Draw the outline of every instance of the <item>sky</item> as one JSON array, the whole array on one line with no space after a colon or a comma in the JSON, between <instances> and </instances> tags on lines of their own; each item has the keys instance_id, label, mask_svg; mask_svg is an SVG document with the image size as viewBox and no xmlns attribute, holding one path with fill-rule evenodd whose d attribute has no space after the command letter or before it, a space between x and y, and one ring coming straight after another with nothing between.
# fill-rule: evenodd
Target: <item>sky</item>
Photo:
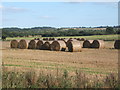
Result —
<instances>
[{"instance_id":1,"label":"sky","mask_svg":"<svg viewBox=\"0 0 120 90\"><path fill-rule=\"evenodd\" d=\"M2 11L2 27L17 27L24 28L48 26L53 27L83 27L81 26L87 27L106 26L113 26L118 25L118 3L116 2L3 2L1 6L0 4L0 8Z\"/></svg>"}]
</instances>

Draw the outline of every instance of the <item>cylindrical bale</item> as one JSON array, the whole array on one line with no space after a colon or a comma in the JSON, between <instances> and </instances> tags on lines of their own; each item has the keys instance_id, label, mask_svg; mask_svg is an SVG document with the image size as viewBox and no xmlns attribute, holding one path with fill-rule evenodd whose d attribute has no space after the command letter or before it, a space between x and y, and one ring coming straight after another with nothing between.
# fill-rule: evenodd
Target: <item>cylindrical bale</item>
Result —
<instances>
[{"instance_id":1,"label":"cylindrical bale","mask_svg":"<svg viewBox=\"0 0 120 90\"><path fill-rule=\"evenodd\" d=\"M49 38L49 41L58 40L55 38Z\"/></svg>"},{"instance_id":2,"label":"cylindrical bale","mask_svg":"<svg viewBox=\"0 0 120 90\"><path fill-rule=\"evenodd\" d=\"M70 41L68 44L68 51L71 52L80 52L82 47L80 43L80 41Z\"/></svg>"},{"instance_id":3,"label":"cylindrical bale","mask_svg":"<svg viewBox=\"0 0 120 90\"><path fill-rule=\"evenodd\" d=\"M59 39L55 38L54 37L54 41Z\"/></svg>"},{"instance_id":4,"label":"cylindrical bale","mask_svg":"<svg viewBox=\"0 0 120 90\"><path fill-rule=\"evenodd\" d=\"M91 48L105 48L105 44L103 40L94 40L92 44L91 43Z\"/></svg>"},{"instance_id":5,"label":"cylindrical bale","mask_svg":"<svg viewBox=\"0 0 120 90\"><path fill-rule=\"evenodd\" d=\"M53 38L48 38L49 41L53 40L51 39Z\"/></svg>"},{"instance_id":6,"label":"cylindrical bale","mask_svg":"<svg viewBox=\"0 0 120 90\"><path fill-rule=\"evenodd\" d=\"M81 41L81 38L77 38L78 41Z\"/></svg>"},{"instance_id":7,"label":"cylindrical bale","mask_svg":"<svg viewBox=\"0 0 120 90\"><path fill-rule=\"evenodd\" d=\"M46 40L46 38L41 39L44 40Z\"/></svg>"},{"instance_id":8,"label":"cylindrical bale","mask_svg":"<svg viewBox=\"0 0 120 90\"><path fill-rule=\"evenodd\" d=\"M38 42L36 44L36 49L41 49L43 44L46 42L42 40L38 40Z\"/></svg>"},{"instance_id":9,"label":"cylindrical bale","mask_svg":"<svg viewBox=\"0 0 120 90\"><path fill-rule=\"evenodd\" d=\"M35 39L38 40L40 40L40 38Z\"/></svg>"},{"instance_id":10,"label":"cylindrical bale","mask_svg":"<svg viewBox=\"0 0 120 90\"><path fill-rule=\"evenodd\" d=\"M10 43L10 47L13 48L18 48L18 45L19 41L17 40L12 40Z\"/></svg>"},{"instance_id":11,"label":"cylindrical bale","mask_svg":"<svg viewBox=\"0 0 120 90\"><path fill-rule=\"evenodd\" d=\"M51 51L65 51L66 47L66 43L65 42L61 40L62 41L59 40L57 41L53 41L51 45Z\"/></svg>"},{"instance_id":12,"label":"cylindrical bale","mask_svg":"<svg viewBox=\"0 0 120 90\"><path fill-rule=\"evenodd\" d=\"M92 43L93 43L93 40L85 40L83 43L83 48L90 48Z\"/></svg>"},{"instance_id":13,"label":"cylindrical bale","mask_svg":"<svg viewBox=\"0 0 120 90\"><path fill-rule=\"evenodd\" d=\"M66 39L62 39L62 42L63 40L66 44L69 39L67 38Z\"/></svg>"},{"instance_id":14,"label":"cylindrical bale","mask_svg":"<svg viewBox=\"0 0 120 90\"><path fill-rule=\"evenodd\" d=\"M60 40L60 38L57 38L57 40Z\"/></svg>"},{"instance_id":15,"label":"cylindrical bale","mask_svg":"<svg viewBox=\"0 0 120 90\"><path fill-rule=\"evenodd\" d=\"M86 39L85 38L81 38L80 42L81 41L85 41Z\"/></svg>"},{"instance_id":16,"label":"cylindrical bale","mask_svg":"<svg viewBox=\"0 0 120 90\"><path fill-rule=\"evenodd\" d=\"M120 40L116 40L114 44L114 48L116 49L120 49Z\"/></svg>"},{"instance_id":17,"label":"cylindrical bale","mask_svg":"<svg viewBox=\"0 0 120 90\"><path fill-rule=\"evenodd\" d=\"M18 44L18 47L21 49L27 49L28 47L29 40L27 40L21 39Z\"/></svg>"},{"instance_id":18,"label":"cylindrical bale","mask_svg":"<svg viewBox=\"0 0 120 90\"><path fill-rule=\"evenodd\" d=\"M51 45L53 41L46 41L41 47L42 50L51 50Z\"/></svg>"},{"instance_id":19,"label":"cylindrical bale","mask_svg":"<svg viewBox=\"0 0 120 90\"><path fill-rule=\"evenodd\" d=\"M50 39L48 38L43 38L43 40L48 41Z\"/></svg>"},{"instance_id":20,"label":"cylindrical bale","mask_svg":"<svg viewBox=\"0 0 120 90\"><path fill-rule=\"evenodd\" d=\"M36 49L37 44L38 40L30 40L30 42L28 44L28 49Z\"/></svg>"},{"instance_id":21,"label":"cylindrical bale","mask_svg":"<svg viewBox=\"0 0 120 90\"><path fill-rule=\"evenodd\" d=\"M68 43L72 41L79 41L75 39L69 39L66 43L67 48L68 47Z\"/></svg>"}]
</instances>

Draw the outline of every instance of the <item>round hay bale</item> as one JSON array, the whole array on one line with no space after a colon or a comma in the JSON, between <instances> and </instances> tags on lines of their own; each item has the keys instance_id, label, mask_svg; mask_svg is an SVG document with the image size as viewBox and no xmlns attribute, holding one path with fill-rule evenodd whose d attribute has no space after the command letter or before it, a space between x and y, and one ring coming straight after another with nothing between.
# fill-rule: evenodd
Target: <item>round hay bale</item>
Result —
<instances>
[{"instance_id":1,"label":"round hay bale","mask_svg":"<svg viewBox=\"0 0 120 90\"><path fill-rule=\"evenodd\" d=\"M48 41L50 39L48 38L43 38L43 40Z\"/></svg>"},{"instance_id":2,"label":"round hay bale","mask_svg":"<svg viewBox=\"0 0 120 90\"><path fill-rule=\"evenodd\" d=\"M62 40L62 38L58 38L57 40Z\"/></svg>"},{"instance_id":3,"label":"round hay bale","mask_svg":"<svg viewBox=\"0 0 120 90\"><path fill-rule=\"evenodd\" d=\"M114 48L116 49L120 49L120 40L116 40L114 44Z\"/></svg>"},{"instance_id":4,"label":"round hay bale","mask_svg":"<svg viewBox=\"0 0 120 90\"><path fill-rule=\"evenodd\" d=\"M94 40L91 45L91 48L105 48L105 44L103 40Z\"/></svg>"},{"instance_id":5,"label":"round hay bale","mask_svg":"<svg viewBox=\"0 0 120 90\"><path fill-rule=\"evenodd\" d=\"M16 40L12 40L10 43L10 47L13 48L18 48L18 41Z\"/></svg>"},{"instance_id":6,"label":"round hay bale","mask_svg":"<svg viewBox=\"0 0 120 90\"><path fill-rule=\"evenodd\" d=\"M36 49L41 49L43 44L46 42L42 40L38 40L38 42L36 44Z\"/></svg>"},{"instance_id":7,"label":"round hay bale","mask_svg":"<svg viewBox=\"0 0 120 90\"><path fill-rule=\"evenodd\" d=\"M67 48L68 47L68 43L72 41L79 41L75 39L69 39L66 43Z\"/></svg>"},{"instance_id":8,"label":"round hay bale","mask_svg":"<svg viewBox=\"0 0 120 90\"><path fill-rule=\"evenodd\" d=\"M28 47L28 43L29 41L22 39L21 39L18 44L18 47L21 49L27 49Z\"/></svg>"},{"instance_id":9,"label":"round hay bale","mask_svg":"<svg viewBox=\"0 0 120 90\"><path fill-rule=\"evenodd\" d=\"M40 38L35 39L38 40L40 40Z\"/></svg>"},{"instance_id":10,"label":"round hay bale","mask_svg":"<svg viewBox=\"0 0 120 90\"><path fill-rule=\"evenodd\" d=\"M49 42L50 41L58 40L56 38L49 38Z\"/></svg>"},{"instance_id":11,"label":"round hay bale","mask_svg":"<svg viewBox=\"0 0 120 90\"><path fill-rule=\"evenodd\" d=\"M81 41L81 38L77 38L78 41Z\"/></svg>"},{"instance_id":12,"label":"round hay bale","mask_svg":"<svg viewBox=\"0 0 120 90\"><path fill-rule=\"evenodd\" d=\"M90 48L93 41L94 40L85 40L83 43L83 48Z\"/></svg>"},{"instance_id":13,"label":"round hay bale","mask_svg":"<svg viewBox=\"0 0 120 90\"><path fill-rule=\"evenodd\" d=\"M79 41L70 41L68 44L68 51L71 52L80 52L82 47Z\"/></svg>"},{"instance_id":14,"label":"round hay bale","mask_svg":"<svg viewBox=\"0 0 120 90\"><path fill-rule=\"evenodd\" d=\"M30 40L30 42L28 44L28 49L36 49L37 44L38 40Z\"/></svg>"},{"instance_id":15,"label":"round hay bale","mask_svg":"<svg viewBox=\"0 0 120 90\"><path fill-rule=\"evenodd\" d=\"M53 41L51 45L51 51L65 51L66 47L66 43L65 42L61 40L62 41L57 40L59 41Z\"/></svg>"},{"instance_id":16,"label":"round hay bale","mask_svg":"<svg viewBox=\"0 0 120 90\"><path fill-rule=\"evenodd\" d=\"M59 39L55 38L54 37L54 41Z\"/></svg>"},{"instance_id":17,"label":"round hay bale","mask_svg":"<svg viewBox=\"0 0 120 90\"><path fill-rule=\"evenodd\" d=\"M48 38L49 41L53 40L51 39L53 38Z\"/></svg>"},{"instance_id":18,"label":"round hay bale","mask_svg":"<svg viewBox=\"0 0 120 90\"><path fill-rule=\"evenodd\" d=\"M85 38L81 38L80 41L85 41L86 39Z\"/></svg>"},{"instance_id":19,"label":"round hay bale","mask_svg":"<svg viewBox=\"0 0 120 90\"><path fill-rule=\"evenodd\" d=\"M51 45L53 41L46 41L41 47L42 50L50 50L51 49Z\"/></svg>"},{"instance_id":20,"label":"round hay bale","mask_svg":"<svg viewBox=\"0 0 120 90\"><path fill-rule=\"evenodd\" d=\"M63 40L66 44L69 39L67 38L66 39L62 39L62 42Z\"/></svg>"}]
</instances>

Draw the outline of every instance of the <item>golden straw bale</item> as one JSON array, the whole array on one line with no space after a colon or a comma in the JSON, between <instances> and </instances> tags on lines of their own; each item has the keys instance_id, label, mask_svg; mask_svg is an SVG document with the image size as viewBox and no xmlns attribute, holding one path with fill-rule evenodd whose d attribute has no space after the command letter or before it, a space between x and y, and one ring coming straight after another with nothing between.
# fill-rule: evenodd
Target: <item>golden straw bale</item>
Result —
<instances>
[{"instance_id":1,"label":"golden straw bale","mask_svg":"<svg viewBox=\"0 0 120 90\"><path fill-rule=\"evenodd\" d=\"M105 45L104 40L94 40L92 44L91 43L91 48L105 48Z\"/></svg>"},{"instance_id":2,"label":"golden straw bale","mask_svg":"<svg viewBox=\"0 0 120 90\"><path fill-rule=\"evenodd\" d=\"M36 44L36 49L41 49L43 44L47 41L39 40L38 41Z\"/></svg>"},{"instance_id":3,"label":"golden straw bale","mask_svg":"<svg viewBox=\"0 0 120 90\"><path fill-rule=\"evenodd\" d=\"M18 45L19 41L17 40L12 40L10 43L10 47L13 48L18 48Z\"/></svg>"},{"instance_id":4,"label":"golden straw bale","mask_svg":"<svg viewBox=\"0 0 120 90\"><path fill-rule=\"evenodd\" d=\"M18 44L18 47L21 49L27 49L28 47L29 40L27 40L21 39Z\"/></svg>"},{"instance_id":5,"label":"golden straw bale","mask_svg":"<svg viewBox=\"0 0 120 90\"><path fill-rule=\"evenodd\" d=\"M93 43L93 40L85 40L83 43L83 48L90 48L92 43Z\"/></svg>"},{"instance_id":6,"label":"golden straw bale","mask_svg":"<svg viewBox=\"0 0 120 90\"><path fill-rule=\"evenodd\" d=\"M68 51L71 52L80 52L82 47L80 43L80 41L77 41L73 40L75 41L70 41L68 44Z\"/></svg>"},{"instance_id":7,"label":"golden straw bale","mask_svg":"<svg viewBox=\"0 0 120 90\"><path fill-rule=\"evenodd\" d=\"M51 50L54 51L65 51L66 47L66 43L64 41L60 40L56 41L53 41L51 45Z\"/></svg>"},{"instance_id":8,"label":"golden straw bale","mask_svg":"<svg viewBox=\"0 0 120 90\"><path fill-rule=\"evenodd\" d=\"M30 40L30 42L28 44L28 49L36 49L38 40Z\"/></svg>"},{"instance_id":9,"label":"golden straw bale","mask_svg":"<svg viewBox=\"0 0 120 90\"><path fill-rule=\"evenodd\" d=\"M51 45L53 41L46 41L41 47L42 50L51 50Z\"/></svg>"},{"instance_id":10,"label":"golden straw bale","mask_svg":"<svg viewBox=\"0 0 120 90\"><path fill-rule=\"evenodd\" d=\"M120 49L120 40L116 40L114 44L114 48L116 49Z\"/></svg>"}]
</instances>

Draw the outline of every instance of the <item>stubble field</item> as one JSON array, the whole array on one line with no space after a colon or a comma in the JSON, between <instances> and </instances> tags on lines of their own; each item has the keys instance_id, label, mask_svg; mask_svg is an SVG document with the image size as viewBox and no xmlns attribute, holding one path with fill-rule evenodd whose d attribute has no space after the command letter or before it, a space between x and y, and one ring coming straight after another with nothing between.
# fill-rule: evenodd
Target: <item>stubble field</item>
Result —
<instances>
[{"instance_id":1,"label":"stubble field","mask_svg":"<svg viewBox=\"0 0 120 90\"><path fill-rule=\"evenodd\" d=\"M35 70L36 72L39 71L43 71L48 73L48 72L52 73L57 70L61 71L66 70L67 70L71 73L76 70L79 70L88 74L97 74L104 75L108 74L112 72L113 73L117 73L118 71L118 50L114 49L113 48L114 42L112 41L106 41L105 44L106 48L104 49L82 49L82 52L72 52L74 53L69 52L53 51L41 50L37 50L23 49L25 50L19 49L11 49L10 46L10 41L3 41L2 44L2 63L7 69L8 70L13 71L11 70L18 71L24 71Z\"/></svg>"}]
</instances>

